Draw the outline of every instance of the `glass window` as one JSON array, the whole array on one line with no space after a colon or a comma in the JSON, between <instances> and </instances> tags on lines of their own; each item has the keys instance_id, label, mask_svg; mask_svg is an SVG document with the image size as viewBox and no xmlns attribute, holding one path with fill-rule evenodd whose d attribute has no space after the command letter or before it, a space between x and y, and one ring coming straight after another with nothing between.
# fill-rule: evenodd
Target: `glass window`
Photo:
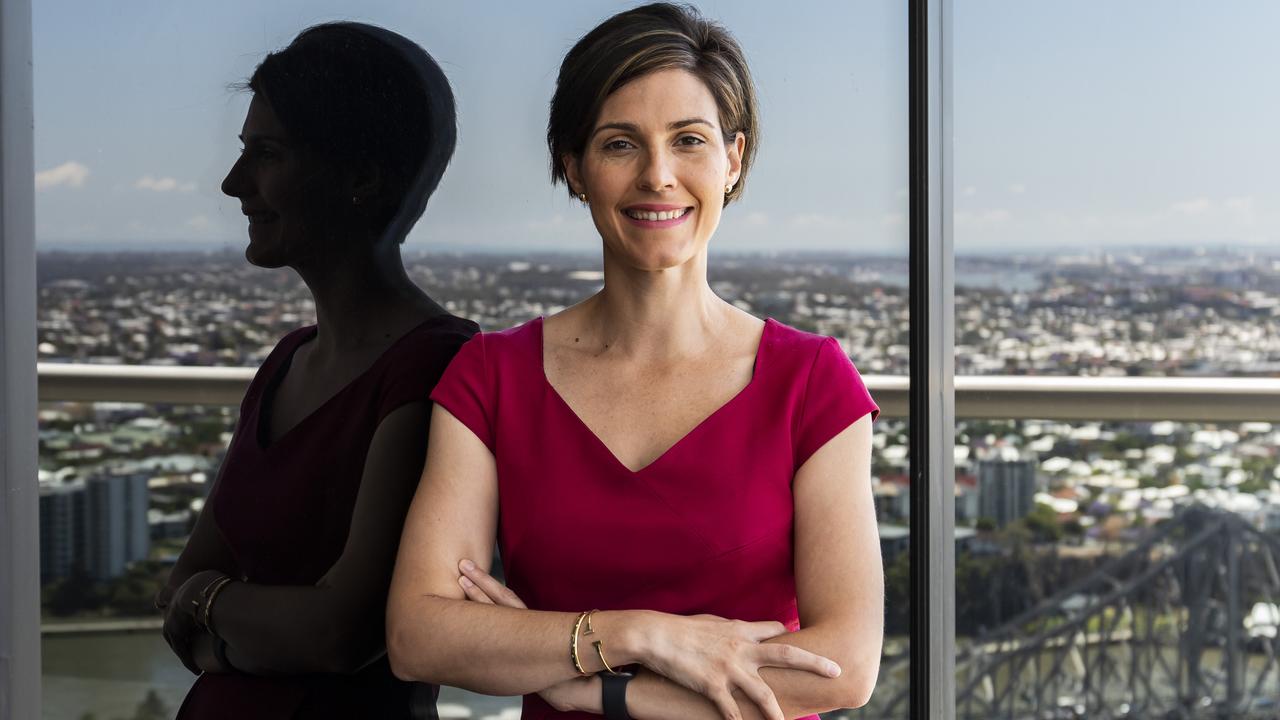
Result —
<instances>
[{"instance_id":1,"label":"glass window","mask_svg":"<svg viewBox=\"0 0 1280 720\"><path fill-rule=\"evenodd\" d=\"M39 262L39 360L114 365L256 366L282 335L316 317L308 294L292 272L255 270L241 258L246 232L238 201L222 196L218 185L239 150L237 137L250 97L229 86L248 77L259 60L309 24L353 16L350 4L319 1L280 6L235 2L194 7L102 7L57 0L34 5L36 185ZM738 36L748 54L761 96L764 140L743 202L729 209L714 242L710 272L715 291L750 312L838 339L876 393L880 377L907 374L907 94L905 5L887 0L871 3L699 3ZM235 407L136 404L123 397L112 403L44 403L41 410L41 492L45 717L106 717L175 710L191 681L160 638L158 622L145 603L182 546L235 420ZM411 277L452 310L494 330L562 309L599 287L599 243L586 212L548 179L544 115L561 55L582 32L629 3L467 3L454 5L372 2L352 18L389 27L423 44L443 66L458 98L460 134L454 161L404 250ZM887 702L907 691L906 528L908 520L905 418L889 406L876 427L874 481L889 599L884 668L872 706L853 717L885 717ZM517 702L445 689L442 716L498 716ZM117 533L121 545L90 561L88 548L102 545L94 533Z\"/></svg>"},{"instance_id":2,"label":"glass window","mask_svg":"<svg viewBox=\"0 0 1280 720\"><path fill-rule=\"evenodd\" d=\"M1265 118L1280 110L1280 97L1268 89L1266 72L1280 57L1265 29L1280 18L1270 3L1004 3L955 3L954 54L957 438L956 443L956 701L958 717L1153 717L1191 712L1243 718L1274 713L1280 675L1275 662L1280 594L1280 471L1276 467L1277 417L1229 398L1233 377L1275 378L1280 357L1279 181L1259 159L1280 156L1280 143ZM1200 399L1191 410L1176 401L1183 392Z\"/></svg>"}]
</instances>

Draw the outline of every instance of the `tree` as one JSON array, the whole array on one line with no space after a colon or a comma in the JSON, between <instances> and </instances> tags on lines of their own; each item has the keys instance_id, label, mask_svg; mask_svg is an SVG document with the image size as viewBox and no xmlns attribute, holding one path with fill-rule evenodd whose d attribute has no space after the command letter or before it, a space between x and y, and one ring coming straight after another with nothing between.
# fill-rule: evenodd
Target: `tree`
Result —
<instances>
[{"instance_id":1,"label":"tree","mask_svg":"<svg viewBox=\"0 0 1280 720\"><path fill-rule=\"evenodd\" d=\"M1031 532L1033 537L1037 542L1056 542L1062 538L1062 529L1058 524L1056 511L1047 505L1037 503L1030 513L1022 520Z\"/></svg>"},{"instance_id":2,"label":"tree","mask_svg":"<svg viewBox=\"0 0 1280 720\"><path fill-rule=\"evenodd\" d=\"M154 689L149 689L146 695L137 707L131 720L167 720L173 716L167 705Z\"/></svg>"}]
</instances>

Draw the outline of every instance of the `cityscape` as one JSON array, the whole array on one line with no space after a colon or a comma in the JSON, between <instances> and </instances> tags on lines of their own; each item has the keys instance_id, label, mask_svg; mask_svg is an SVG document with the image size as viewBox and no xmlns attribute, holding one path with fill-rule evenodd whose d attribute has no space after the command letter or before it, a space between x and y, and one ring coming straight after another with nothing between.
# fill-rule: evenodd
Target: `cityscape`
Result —
<instances>
[{"instance_id":1,"label":"cityscape","mask_svg":"<svg viewBox=\"0 0 1280 720\"><path fill-rule=\"evenodd\" d=\"M1222 509L1263 533L1280 535L1280 427L1269 423L1065 422L1019 418L999 421L959 419L956 431L957 634L964 643L1018 615L1141 541L1145 533L1191 506ZM956 375L1280 377L1280 252L1143 249L1109 252L957 257ZM202 505L235 422L235 407L48 402L40 407L41 571L47 636L71 624L154 617L150 597L179 552ZM40 362L255 367L284 333L315 320L309 297L294 273L251 268L236 252L197 253L43 253L39 259L38 349ZM908 363L906 261L899 257L823 253L712 255L710 275L716 293L746 311L837 338L864 375L906 375ZM587 255L436 253L405 258L411 277L452 311L492 331L556 312L600 288L599 259ZM873 481L887 581L886 661L905 655L909 484L905 418L885 418L876 423ZM182 668L153 675L151 707L179 701L185 688ZM509 704L458 710L460 716L500 715ZM1016 552L1033 552L1038 560L1009 575ZM1011 589L991 603L992 585Z\"/></svg>"}]
</instances>

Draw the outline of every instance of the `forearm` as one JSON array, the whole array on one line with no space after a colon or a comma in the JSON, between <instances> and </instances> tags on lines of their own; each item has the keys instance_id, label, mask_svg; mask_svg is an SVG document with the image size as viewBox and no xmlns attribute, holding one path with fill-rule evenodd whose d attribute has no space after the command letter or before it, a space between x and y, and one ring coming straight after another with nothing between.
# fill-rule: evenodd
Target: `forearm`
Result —
<instances>
[{"instance_id":1,"label":"forearm","mask_svg":"<svg viewBox=\"0 0 1280 720\"><path fill-rule=\"evenodd\" d=\"M394 612L388 625L387 648L393 671L402 679L449 685L491 695L518 695L532 693L579 676L570 659L570 638L578 614L529 610L433 596L417 598L410 609ZM578 653L585 672L594 673L604 668L589 640L602 639L611 665L638 662L637 639L648 611L595 612L592 616L594 634L588 639L579 634Z\"/></svg>"},{"instance_id":2,"label":"forearm","mask_svg":"<svg viewBox=\"0 0 1280 720\"><path fill-rule=\"evenodd\" d=\"M224 665L219 659L215 651L215 644L219 641L207 632L201 632L192 639L191 646L191 654L193 659L202 672L219 673L240 672L257 675L265 675L280 674L272 672L269 668L255 667L248 656L237 654L236 650L229 645L224 649L224 656L228 663Z\"/></svg>"},{"instance_id":3,"label":"forearm","mask_svg":"<svg viewBox=\"0 0 1280 720\"><path fill-rule=\"evenodd\" d=\"M770 639L765 642L792 645L831 659L841 667L841 674L833 679L802 671L771 667L761 668L760 676L773 690L785 715L789 718L830 711L839 708L859 707L865 704L875 684L879 668L881 649L880 623L868 623L865 627L849 628L813 626Z\"/></svg>"},{"instance_id":4,"label":"forearm","mask_svg":"<svg viewBox=\"0 0 1280 720\"><path fill-rule=\"evenodd\" d=\"M839 678L829 678L807 671L767 667L760 669L760 675L774 694L786 718L796 718L845 707L856 707L864 704L874 680L879 654L877 648L874 658L858 661L850 651L839 653L840 638L818 628L811 628L766 641L801 647L827 657L838 658L843 672ZM638 720L718 720L724 716L710 699L645 668L628 685L626 696L629 715ZM598 680L578 694L574 709L601 714L600 685ZM738 689L732 694L744 720L758 720L764 717L759 706ZM861 653L872 654L865 647Z\"/></svg>"},{"instance_id":5,"label":"forearm","mask_svg":"<svg viewBox=\"0 0 1280 720\"><path fill-rule=\"evenodd\" d=\"M232 582L225 586L215 600L211 614L211 626L228 645L227 655L235 669L256 674L342 673L354 672L382 654L382 633L381 598L364 599L345 597L337 589L320 586L277 586Z\"/></svg>"}]
</instances>

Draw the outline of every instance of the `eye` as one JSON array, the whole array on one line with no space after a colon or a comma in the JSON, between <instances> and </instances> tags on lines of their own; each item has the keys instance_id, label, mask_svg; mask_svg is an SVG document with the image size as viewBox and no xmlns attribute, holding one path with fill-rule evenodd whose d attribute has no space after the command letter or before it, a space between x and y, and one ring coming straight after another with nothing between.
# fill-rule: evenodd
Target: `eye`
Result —
<instances>
[{"instance_id":1,"label":"eye","mask_svg":"<svg viewBox=\"0 0 1280 720\"><path fill-rule=\"evenodd\" d=\"M634 148L634 145L630 141L623 139L616 139L606 142L603 148L607 151L620 151Z\"/></svg>"},{"instance_id":2,"label":"eye","mask_svg":"<svg viewBox=\"0 0 1280 720\"><path fill-rule=\"evenodd\" d=\"M678 138L677 143L678 145L689 146L696 146L705 145L706 141L695 135L684 135Z\"/></svg>"}]
</instances>

